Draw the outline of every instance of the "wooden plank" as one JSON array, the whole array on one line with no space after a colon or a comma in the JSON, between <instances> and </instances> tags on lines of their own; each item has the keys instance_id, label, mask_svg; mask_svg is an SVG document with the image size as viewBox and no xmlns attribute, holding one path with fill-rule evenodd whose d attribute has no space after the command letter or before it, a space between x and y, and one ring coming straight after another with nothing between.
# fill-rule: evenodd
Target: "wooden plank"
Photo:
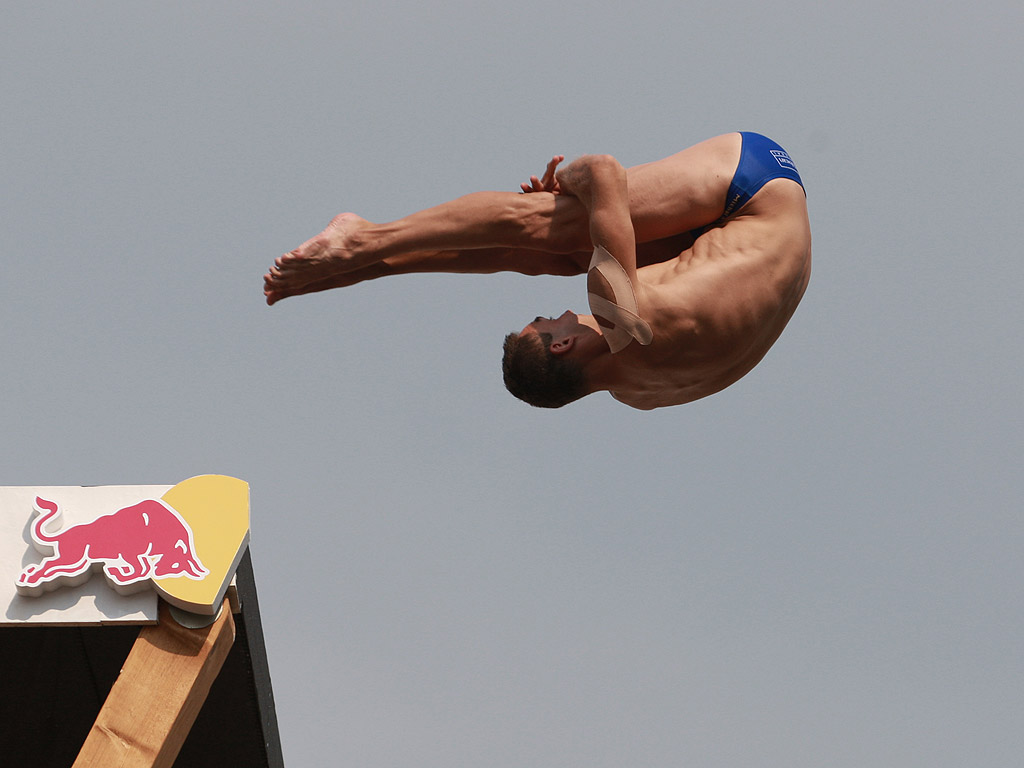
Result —
<instances>
[{"instance_id":1,"label":"wooden plank","mask_svg":"<svg viewBox=\"0 0 1024 768\"><path fill-rule=\"evenodd\" d=\"M186 629L173 620L166 603L161 602L159 624L142 629L72 768L171 768L233 643L235 628L229 602L225 600L220 616L212 625L198 629Z\"/></svg>"}]
</instances>

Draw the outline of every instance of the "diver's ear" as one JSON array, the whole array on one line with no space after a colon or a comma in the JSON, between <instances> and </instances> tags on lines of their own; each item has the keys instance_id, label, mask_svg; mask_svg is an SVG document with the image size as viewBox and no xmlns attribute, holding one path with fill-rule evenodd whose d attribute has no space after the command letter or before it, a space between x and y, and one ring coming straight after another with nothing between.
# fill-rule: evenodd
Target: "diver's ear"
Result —
<instances>
[{"instance_id":1,"label":"diver's ear","mask_svg":"<svg viewBox=\"0 0 1024 768\"><path fill-rule=\"evenodd\" d=\"M576 338L575 336L568 336L557 340L553 340L549 346L550 352L555 355L560 355L569 352L574 346Z\"/></svg>"}]
</instances>

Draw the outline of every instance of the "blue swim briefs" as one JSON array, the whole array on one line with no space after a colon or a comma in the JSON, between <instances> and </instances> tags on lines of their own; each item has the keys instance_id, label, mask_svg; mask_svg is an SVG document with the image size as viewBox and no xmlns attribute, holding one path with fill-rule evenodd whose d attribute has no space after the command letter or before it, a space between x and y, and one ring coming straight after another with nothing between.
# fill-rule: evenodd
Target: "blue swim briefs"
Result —
<instances>
[{"instance_id":1,"label":"blue swim briefs","mask_svg":"<svg viewBox=\"0 0 1024 768\"><path fill-rule=\"evenodd\" d=\"M740 159L726 198L726 205L721 221L737 211L751 199L767 182L777 178L789 178L804 186L793 161L785 150L775 142L760 134L749 132L741 132L742 144Z\"/></svg>"}]
</instances>

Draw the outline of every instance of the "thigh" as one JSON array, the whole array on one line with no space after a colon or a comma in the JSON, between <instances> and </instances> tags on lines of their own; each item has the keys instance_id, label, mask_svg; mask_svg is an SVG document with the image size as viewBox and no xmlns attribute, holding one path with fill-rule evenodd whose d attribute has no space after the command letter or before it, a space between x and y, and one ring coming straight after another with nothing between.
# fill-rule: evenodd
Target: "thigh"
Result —
<instances>
[{"instance_id":1,"label":"thigh","mask_svg":"<svg viewBox=\"0 0 1024 768\"><path fill-rule=\"evenodd\" d=\"M719 219L724 211L727 192L739 161L742 141L739 133L730 133L707 140L661 160L627 169L631 216L638 242L647 242L695 230L713 223Z\"/></svg>"},{"instance_id":2,"label":"thigh","mask_svg":"<svg viewBox=\"0 0 1024 768\"><path fill-rule=\"evenodd\" d=\"M672 259L692 244L689 233L718 221L724 212L726 196L738 163L742 143L739 133L733 133L710 139L666 158L627 169L630 215L637 244L653 244L650 248L638 250L638 266ZM507 244L520 248L569 256L573 262L586 258L580 269L585 270L593 246L590 241L587 211L576 197L540 192L522 195L511 195L502 201L511 226L505 238ZM537 273L543 270L553 274L563 274L564 262L556 265L530 264L528 268Z\"/></svg>"}]
</instances>

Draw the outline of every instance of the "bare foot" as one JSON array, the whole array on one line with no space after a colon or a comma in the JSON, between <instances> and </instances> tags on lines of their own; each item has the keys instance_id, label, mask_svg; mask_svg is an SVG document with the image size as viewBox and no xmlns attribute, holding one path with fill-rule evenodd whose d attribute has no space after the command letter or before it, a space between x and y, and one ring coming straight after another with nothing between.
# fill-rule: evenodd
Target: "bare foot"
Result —
<instances>
[{"instance_id":1,"label":"bare foot","mask_svg":"<svg viewBox=\"0 0 1024 768\"><path fill-rule=\"evenodd\" d=\"M283 298L350 284L340 278L346 273L371 265L376 259L357 256L352 247L352 234L370 223L353 213L344 213L335 217L324 231L292 251L276 259L274 265L264 277L264 294L269 305Z\"/></svg>"},{"instance_id":2,"label":"bare foot","mask_svg":"<svg viewBox=\"0 0 1024 768\"><path fill-rule=\"evenodd\" d=\"M381 264L372 264L366 267L343 273L307 284L297 288L289 289L273 289L265 280L264 293L267 299L267 303L271 305L282 299L297 295L303 295L338 288L348 287L389 274Z\"/></svg>"}]
</instances>

